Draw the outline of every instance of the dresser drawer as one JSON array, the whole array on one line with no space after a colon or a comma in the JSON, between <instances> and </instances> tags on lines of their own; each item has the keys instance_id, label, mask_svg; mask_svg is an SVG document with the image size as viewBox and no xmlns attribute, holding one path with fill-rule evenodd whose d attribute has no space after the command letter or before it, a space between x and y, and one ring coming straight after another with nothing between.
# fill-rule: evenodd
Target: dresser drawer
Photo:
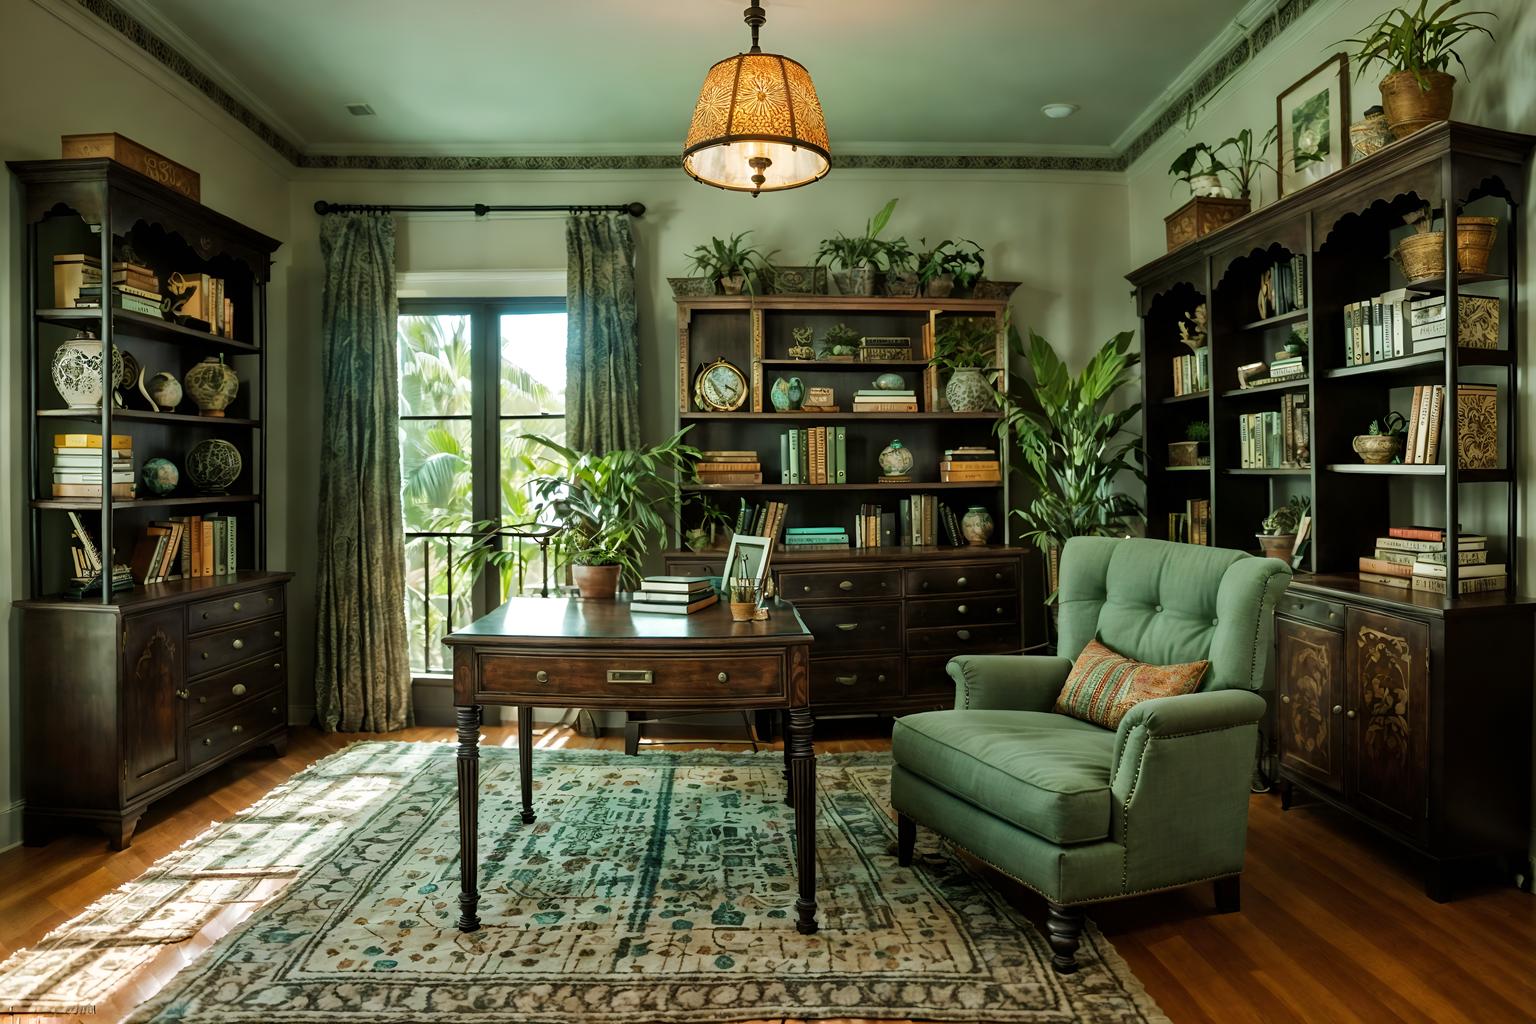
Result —
<instances>
[{"instance_id":1,"label":"dresser drawer","mask_svg":"<svg viewBox=\"0 0 1536 1024\"><path fill-rule=\"evenodd\" d=\"M1019 625L1015 623L937 628L922 628L907 630L907 649L912 655L929 654L942 654L993 653L1019 650L1021 633Z\"/></svg>"},{"instance_id":2,"label":"dresser drawer","mask_svg":"<svg viewBox=\"0 0 1536 1024\"><path fill-rule=\"evenodd\" d=\"M811 699L817 706L846 703L861 703L899 697L902 691L902 660L900 656L816 659L811 662Z\"/></svg>"},{"instance_id":3,"label":"dresser drawer","mask_svg":"<svg viewBox=\"0 0 1536 1024\"><path fill-rule=\"evenodd\" d=\"M931 696L935 698L935 703L942 703L947 706L953 703L956 685L947 673L946 666L954 654L924 655L910 658L908 662L906 692L910 697Z\"/></svg>"},{"instance_id":4,"label":"dresser drawer","mask_svg":"<svg viewBox=\"0 0 1536 1024\"><path fill-rule=\"evenodd\" d=\"M935 627L991 623L1014 624L1019 623L1019 608L1017 596L1013 594L992 594L910 600L907 605L906 623L910 627Z\"/></svg>"},{"instance_id":5,"label":"dresser drawer","mask_svg":"<svg viewBox=\"0 0 1536 1024\"><path fill-rule=\"evenodd\" d=\"M284 650L285 620L281 617L260 620L210 633L189 640L187 645L188 655L187 676L200 676L273 652L280 652Z\"/></svg>"},{"instance_id":6,"label":"dresser drawer","mask_svg":"<svg viewBox=\"0 0 1536 1024\"><path fill-rule=\"evenodd\" d=\"M773 655L716 657L651 656L640 654L622 657L592 657L557 654L482 655L481 684L486 692L530 696L544 705L557 706L563 697L625 698L636 701L635 707L647 707L646 698L676 699L697 698L706 700L781 696L786 692L780 657Z\"/></svg>"},{"instance_id":7,"label":"dresser drawer","mask_svg":"<svg viewBox=\"0 0 1536 1024\"><path fill-rule=\"evenodd\" d=\"M285 695L285 682L284 659L280 653L273 653L201 679L188 685L187 711L189 723L212 717L237 704L268 692Z\"/></svg>"},{"instance_id":8,"label":"dresser drawer","mask_svg":"<svg viewBox=\"0 0 1536 1024\"><path fill-rule=\"evenodd\" d=\"M889 602L868 602L855 604L798 605L800 616L815 637L814 656L897 650L901 648L901 604Z\"/></svg>"},{"instance_id":9,"label":"dresser drawer","mask_svg":"<svg viewBox=\"0 0 1536 1024\"><path fill-rule=\"evenodd\" d=\"M191 767L195 767L237 748L285 723L284 702L274 690L260 701L249 701L224 713L204 720L188 728L189 758Z\"/></svg>"},{"instance_id":10,"label":"dresser drawer","mask_svg":"<svg viewBox=\"0 0 1536 1024\"><path fill-rule=\"evenodd\" d=\"M1018 591L1018 565L1016 561L986 561L943 567L928 567L905 570L905 592L910 596L918 597L1003 590Z\"/></svg>"},{"instance_id":11,"label":"dresser drawer","mask_svg":"<svg viewBox=\"0 0 1536 1024\"><path fill-rule=\"evenodd\" d=\"M1285 591L1276 604L1276 611L1283 616L1335 629L1343 629L1345 619L1344 608L1342 604Z\"/></svg>"},{"instance_id":12,"label":"dresser drawer","mask_svg":"<svg viewBox=\"0 0 1536 1024\"><path fill-rule=\"evenodd\" d=\"M895 598L901 594L901 573L895 570L850 570L845 572L831 571L784 571L779 574L779 592L784 599L796 602L823 599L874 598Z\"/></svg>"},{"instance_id":13,"label":"dresser drawer","mask_svg":"<svg viewBox=\"0 0 1536 1024\"><path fill-rule=\"evenodd\" d=\"M188 606L188 632L193 633L279 614L284 611L284 587L271 587L193 603Z\"/></svg>"}]
</instances>

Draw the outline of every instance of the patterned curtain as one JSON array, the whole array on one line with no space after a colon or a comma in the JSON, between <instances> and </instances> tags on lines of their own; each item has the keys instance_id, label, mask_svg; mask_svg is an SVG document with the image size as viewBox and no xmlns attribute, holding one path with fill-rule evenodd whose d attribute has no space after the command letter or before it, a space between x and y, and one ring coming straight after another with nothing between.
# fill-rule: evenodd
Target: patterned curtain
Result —
<instances>
[{"instance_id":1,"label":"patterned curtain","mask_svg":"<svg viewBox=\"0 0 1536 1024\"><path fill-rule=\"evenodd\" d=\"M634 449L640 445L638 329L635 281L635 247L627 213L590 213L574 215L567 220L568 273L567 278L568 324L566 412L566 444L573 449L598 454L617 449Z\"/></svg>"},{"instance_id":2,"label":"patterned curtain","mask_svg":"<svg viewBox=\"0 0 1536 1024\"><path fill-rule=\"evenodd\" d=\"M322 217L321 241L325 274L322 340L324 415L321 448L318 584L316 619L316 698L320 722L327 731L387 731L411 725L411 676L406 646L404 565L396 345L395 232L393 219L379 214L347 214Z\"/></svg>"}]
</instances>

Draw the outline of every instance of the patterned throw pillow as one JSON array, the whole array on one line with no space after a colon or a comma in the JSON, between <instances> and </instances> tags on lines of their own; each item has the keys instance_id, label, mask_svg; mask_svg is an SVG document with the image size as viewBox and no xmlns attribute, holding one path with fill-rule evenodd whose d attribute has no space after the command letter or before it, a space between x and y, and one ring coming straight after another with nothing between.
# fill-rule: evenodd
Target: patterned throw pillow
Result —
<instances>
[{"instance_id":1,"label":"patterned throw pillow","mask_svg":"<svg viewBox=\"0 0 1536 1024\"><path fill-rule=\"evenodd\" d=\"M1054 711L1114 730L1127 711L1136 704L1148 699L1190 693L1196 690L1209 667L1209 660L1162 666L1150 665L1122 656L1095 639L1087 644L1076 660L1055 705Z\"/></svg>"}]
</instances>

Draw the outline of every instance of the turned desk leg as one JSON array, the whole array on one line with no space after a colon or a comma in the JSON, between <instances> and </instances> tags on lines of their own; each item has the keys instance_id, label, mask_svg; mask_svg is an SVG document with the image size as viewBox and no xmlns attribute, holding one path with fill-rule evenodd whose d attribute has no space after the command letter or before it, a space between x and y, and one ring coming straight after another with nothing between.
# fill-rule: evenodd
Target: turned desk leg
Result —
<instances>
[{"instance_id":1,"label":"turned desk leg","mask_svg":"<svg viewBox=\"0 0 1536 1024\"><path fill-rule=\"evenodd\" d=\"M790 740L790 712L786 710L781 713L780 731L783 739L784 766L783 773L785 784L785 802L789 807L794 805L794 792L791 772L792 754L792 746Z\"/></svg>"},{"instance_id":2,"label":"turned desk leg","mask_svg":"<svg viewBox=\"0 0 1536 1024\"><path fill-rule=\"evenodd\" d=\"M797 930L804 935L817 932L816 911L816 827L815 766L812 738L813 719L808 708L797 708L790 711L786 748L789 758L795 822L796 861L799 886Z\"/></svg>"},{"instance_id":3,"label":"turned desk leg","mask_svg":"<svg viewBox=\"0 0 1536 1024\"><path fill-rule=\"evenodd\" d=\"M482 709L479 705L456 706L458 742L457 764L460 846L461 889L459 900L461 911L457 926L461 932L472 932L481 928L477 913L478 899L478 798L479 764L478 747Z\"/></svg>"},{"instance_id":4,"label":"turned desk leg","mask_svg":"<svg viewBox=\"0 0 1536 1024\"><path fill-rule=\"evenodd\" d=\"M518 750L522 806L521 819L524 824L532 824L536 820L532 805L532 788L533 774L532 763L533 739L532 716L533 709L529 706L517 706L518 726Z\"/></svg>"}]
</instances>

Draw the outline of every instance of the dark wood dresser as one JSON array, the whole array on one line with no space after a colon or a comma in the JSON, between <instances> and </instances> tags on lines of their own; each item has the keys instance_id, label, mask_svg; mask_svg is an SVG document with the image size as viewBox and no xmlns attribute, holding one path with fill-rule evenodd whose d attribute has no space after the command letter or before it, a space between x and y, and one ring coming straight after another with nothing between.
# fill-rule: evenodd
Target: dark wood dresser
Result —
<instances>
[{"instance_id":1,"label":"dark wood dresser","mask_svg":"<svg viewBox=\"0 0 1536 1024\"><path fill-rule=\"evenodd\" d=\"M1283 805L1289 807L1297 788L1325 801L1412 849L1424 862L1426 894L1441 902L1451 896L1452 870L1473 859L1502 857L1527 877L1531 794L1533 641L1536 602L1503 593L1463 596L1452 601L1421 591L1392 591L1346 576L1297 577L1278 604L1276 619L1279 772Z\"/></svg>"},{"instance_id":2,"label":"dark wood dresser","mask_svg":"<svg viewBox=\"0 0 1536 1024\"><path fill-rule=\"evenodd\" d=\"M772 569L780 596L793 602L816 639L811 654L811 708L822 714L883 714L951 706L954 688L943 667L952 656L971 653L1016 653L1042 646L1048 641L1041 599L1040 559L1033 549L998 547L877 548L795 555L775 551ZM666 572L681 575L721 575L725 552L672 551L666 554Z\"/></svg>"},{"instance_id":3,"label":"dark wood dresser","mask_svg":"<svg viewBox=\"0 0 1536 1024\"><path fill-rule=\"evenodd\" d=\"M285 587L291 572L253 572L144 586L103 605L97 601L31 600L18 602L23 637L22 718L26 738L24 836L30 846L46 841L55 823L70 819L92 822L108 835L114 849L125 849L146 806L194 778L253 748L270 745L280 755L287 743Z\"/></svg>"}]
</instances>

